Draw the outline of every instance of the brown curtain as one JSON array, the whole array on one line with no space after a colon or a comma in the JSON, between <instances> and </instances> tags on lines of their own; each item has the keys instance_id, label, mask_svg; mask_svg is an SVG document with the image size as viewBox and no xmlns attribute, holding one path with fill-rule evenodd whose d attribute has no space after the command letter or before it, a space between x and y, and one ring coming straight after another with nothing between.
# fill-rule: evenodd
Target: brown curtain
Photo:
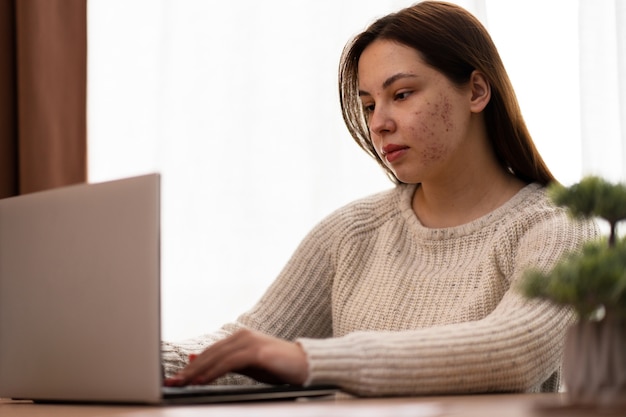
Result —
<instances>
[{"instance_id":1,"label":"brown curtain","mask_svg":"<svg viewBox=\"0 0 626 417\"><path fill-rule=\"evenodd\" d=\"M86 0L0 0L0 198L86 181L87 176L86 133L86 95L87 65Z\"/></svg>"}]
</instances>

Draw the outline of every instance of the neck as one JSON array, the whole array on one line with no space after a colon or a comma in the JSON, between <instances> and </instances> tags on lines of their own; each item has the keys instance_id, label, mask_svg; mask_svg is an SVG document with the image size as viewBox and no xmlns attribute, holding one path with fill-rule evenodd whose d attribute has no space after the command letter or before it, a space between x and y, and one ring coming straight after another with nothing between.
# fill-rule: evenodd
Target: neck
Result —
<instances>
[{"instance_id":1,"label":"neck","mask_svg":"<svg viewBox=\"0 0 626 417\"><path fill-rule=\"evenodd\" d=\"M496 175L481 175L485 180L479 181L470 176L462 176L455 180L445 184L437 184L422 182L418 188L413 198L413 209L422 224L427 227L436 228L454 227L470 222L489 213L504 204L526 185L511 174L500 169Z\"/></svg>"}]
</instances>

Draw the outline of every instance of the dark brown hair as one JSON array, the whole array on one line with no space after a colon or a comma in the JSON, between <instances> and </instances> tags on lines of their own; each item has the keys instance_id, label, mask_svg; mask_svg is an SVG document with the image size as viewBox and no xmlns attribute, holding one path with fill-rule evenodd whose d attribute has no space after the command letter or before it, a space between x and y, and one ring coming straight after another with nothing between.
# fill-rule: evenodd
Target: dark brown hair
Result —
<instances>
[{"instance_id":1,"label":"dark brown hair","mask_svg":"<svg viewBox=\"0 0 626 417\"><path fill-rule=\"evenodd\" d=\"M482 71L491 87L491 99L483 111L488 137L497 158L504 168L526 183L537 182L546 185L555 180L536 148L523 119L515 93L495 45L487 31L478 19L461 7L449 3L437 1L425 1L378 19L346 45L341 58L339 73L339 91L343 117L354 141L381 165L394 182L399 182L393 173L388 169L375 151L358 94L358 63L362 53L373 42L380 39L391 40L410 47L418 51L426 63L443 74L450 80L459 85L467 83L473 70Z\"/></svg>"}]
</instances>

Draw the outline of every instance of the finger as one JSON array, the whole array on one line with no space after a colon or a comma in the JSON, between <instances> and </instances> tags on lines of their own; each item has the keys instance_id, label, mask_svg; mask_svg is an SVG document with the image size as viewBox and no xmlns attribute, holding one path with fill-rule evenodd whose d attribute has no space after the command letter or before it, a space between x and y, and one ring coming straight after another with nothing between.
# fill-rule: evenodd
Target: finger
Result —
<instances>
[{"instance_id":1,"label":"finger","mask_svg":"<svg viewBox=\"0 0 626 417\"><path fill-rule=\"evenodd\" d=\"M164 379L164 385L167 386L180 386L185 384L184 379L179 376L179 374L175 374L177 375L174 375ZM188 355L188 364L192 362L194 360L200 355L196 354L193 354L193 353Z\"/></svg>"},{"instance_id":2,"label":"finger","mask_svg":"<svg viewBox=\"0 0 626 417\"><path fill-rule=\"evenodd\" d=\"M204 370L204 371L191 379L191 384L206 384L230 372L238 372L242 369L253 368L255 364L254 350L250 348L243 348L238 350L231 352L220 360Z\"/></svg>"},{"instance_id":3,"label":"finger","mask_svg":"<svg viewBox=\"0 0 626 417\"><path fill-rule=\"evenodd\" d=\"M237 367L242 367L247 366L242 363L251 361L250 352L245 355L236 354L241 350L245 349L250 345L254 343L251 339L250 332L242 331L215 343L200 354L190 359L190 363L175 376L178 382L183 384L207 382L232 370Z\"/></svg>"},{"instance_id":4,"label":"finger","mask_svg":"<svg viewBox=\"0 0 626 417\"><path fill-rule=\"evenodd\" d=\"M263 382L274 383L284 383L303 384L307 377L308 366L306 356L300 345L257 333L239 335L231 341L236 348L229 352L217 364L206 371L192 383L205 383L229 372L235 372L246 375Z\"/></svg>"}]
</instances>

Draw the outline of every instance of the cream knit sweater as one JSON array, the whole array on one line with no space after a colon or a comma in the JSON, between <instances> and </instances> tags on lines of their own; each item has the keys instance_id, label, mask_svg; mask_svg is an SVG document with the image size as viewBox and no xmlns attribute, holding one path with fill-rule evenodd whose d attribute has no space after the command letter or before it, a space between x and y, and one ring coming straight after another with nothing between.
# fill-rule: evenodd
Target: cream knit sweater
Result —
<instances>
[{"instance_id":1,"label":"cream knit sweater","mask_svg":"<svg viewBox=\"0 0 626 417\"><path fill-rule=\"evenodd\" d=\"M308 384L330 383L356 395L411 395L448 393L550 391L558 388L563 341L566 329L573 319L572 311L557 308L546 302L525 299L513 285L527 267L550 268L563 252L574 249L599 233L592 222L573 222L564 210L553 207L538 184L530 184L499 209L465 225L443 229L432 229L422 226L410 206L416 185L400 185L391 190L352 203L331 214L308 234L278 277L255 307L215 333L179 343L163 343L164 365L168 376L185 364L189 353L202 351L209 344L243 327L251 328L285 339L298 341L308 356L309 370ZM219 381L234 383L237 377Z\"/></svg>"}]
</instances>

